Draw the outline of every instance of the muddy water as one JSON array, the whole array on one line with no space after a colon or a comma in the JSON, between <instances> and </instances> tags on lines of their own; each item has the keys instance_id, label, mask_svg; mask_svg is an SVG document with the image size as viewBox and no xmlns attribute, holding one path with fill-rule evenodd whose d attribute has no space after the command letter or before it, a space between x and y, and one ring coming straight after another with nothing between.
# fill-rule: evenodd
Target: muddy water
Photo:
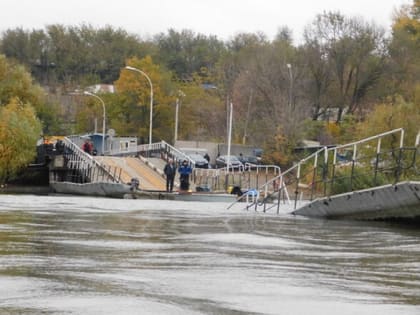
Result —
<instances>
[{"instance_id":1,"label":"muddy water","mask_svg":"<svg viewBox=\"0 0 420 315\"><path fill-rule=\"evenodd\" d=\"M376 222L370 223L315 220L291 216L285 211L279 215L248 212L238 207L226 211L226 204L164 201L150 201L50 196L22 196L0 195L0 314L272 314L373 315L394 314L407 315L420 313L420 227Z\"/></svg>"}]
</instances>

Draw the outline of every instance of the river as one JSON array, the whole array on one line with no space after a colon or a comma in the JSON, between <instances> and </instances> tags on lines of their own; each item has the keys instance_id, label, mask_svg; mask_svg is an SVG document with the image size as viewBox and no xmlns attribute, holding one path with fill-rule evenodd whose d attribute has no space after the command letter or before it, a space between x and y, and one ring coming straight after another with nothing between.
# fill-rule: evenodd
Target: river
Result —
<instances>
[{"instance_id":1,"label":"river","mask_svg":"<svg viewBox=\"0 0 420 315\"><path fill-rule=\"evenodd\" d=\"M407 315L420 313L420 230L418 226L379 222L328 221L291 216L285 209L278 215L243 210L241 205L227 211L226 204L171 201L124 200L100 198L57 196L0 195L0 314L173 314L177 315L214 314L351 315Z\"/></svg>"}]
</instances>

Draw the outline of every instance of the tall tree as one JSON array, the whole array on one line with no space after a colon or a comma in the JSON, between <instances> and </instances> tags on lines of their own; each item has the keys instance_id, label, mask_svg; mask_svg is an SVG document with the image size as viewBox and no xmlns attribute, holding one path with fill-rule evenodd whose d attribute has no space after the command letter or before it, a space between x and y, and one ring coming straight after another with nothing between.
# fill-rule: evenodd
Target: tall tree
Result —
<instances>
[{"instance_id":1,"label":"tall tree","mask_svg":"<svg viewBox=\"0 0 420 315\"><path fill-rule=\"evenodd\" d=\"M86 24L79 26L66 26L58 24L47 25L45 30L38 30L26 31L20 28L13 30L8 30L3 33L0 45L1 51L9 58L13 58L26 65L41 84L53 87L57 84L66 85L73 89L75 85L87 85L99 82L106 83L111 83L118 78L119 70L124 64L126 59L133 56L143 57L152 53L156 53L157 49L153 43L146 41L140 41L138 37L127 33L126 31L108 26L98 29Z\"/></svg>"},{"instance_id":2,"label":"tall tree","mask_svg":"<svg viewBox=\"0 0 420 315\"><path fill-rule=\"evenodd\" d=\"M389 94L400 94L407 100L415 103L420 104L420 15L420 0L414 0L412 6L403 6L396 14L392 28L393 34L392 40L390 44L390 50L391 60L386 83Z\"/></svg>"},{"instance_id":3,"label":"tall tree","mask_svg":"<svg viewBox=\"0 0 420 315\"><path fill-rule=\"evenodd\" d=\"M215 72L215 66L221 55L225 51L224 43L213 36L207 36L200 34L196 34L190 30L183 30L179 32L173 29L169 29L167 34L162 33L156 36L155 40L159 48L159 56L157 56L157 60L162 63L180 79L186 81L192 80L194 74L198 74L204 79L207 77L210 81Z\"/></svg>"},{"instance_id":4,"label":"tall tree","mask_svg":"<svg viewBox=\"0 0 420 315\"><path fill-rule=\"evenodd\" d=\"M37 118L33 107L28 104L21 103L17 98L13 98L6 106L0 107L0 183L7 181L13 178L21 168L32 162L36 154L36 143L41 133L41 124Z\"/></svg>"},{"instance_id":5,"label":"tall tree","mask_svg":"<svg viewBox=\"0 0 420 315\"><path fill-rule=\"evenodd\" d=\"M171 80L171 73L162 69L159 65L155 64L150 56L140 59L135 57L127 60L127 65L143 71L147 76L137 72L123 69L121 72L120 77L115 83L118 92L123 94L122 103L114 108L117 120L121 118L125 121L127 126L130 125L136 129L136 135L145 141L148 137L150 125L150 108L151 88L147 78L152 82L153 90L153 115L152 119L153 129L153 138L157 140L163 139L169 141L173 138L172 128L167 128L168 124L172 124L168 120L170 116L167 112L173 112L170 106L174 103L175 95L177 88Z\"/></svg>"},{"instance_id":6,"label":"tall tree","mask_svg":"<svg viewBox=\"0 0 420 315\"><path fill-rule=\"evenodd\" d=\"M328 12L317 16L313 24L305 29L305 42L310 47L319 49L319 55L328 60L332 75L330 95L334 98L338 112L336 121L340 123L345 108L349 113L353 113L360 108L362 102L366 97L370 89L373 88L378 81L382 73L385 60L386 50L384 34L384 30L373 24L369 24L358 18L347 18L339 13Z\"/></svg>"}]
</instances>

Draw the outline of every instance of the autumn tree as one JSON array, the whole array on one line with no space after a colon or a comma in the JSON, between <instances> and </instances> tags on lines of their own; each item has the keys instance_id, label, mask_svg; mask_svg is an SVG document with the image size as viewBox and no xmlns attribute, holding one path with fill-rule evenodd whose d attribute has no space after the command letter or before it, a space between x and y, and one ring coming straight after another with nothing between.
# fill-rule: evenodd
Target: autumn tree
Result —
<instances>
[{"instance_id":1,"label":"autumn tree","mask_svg":"<svg viewBox=\"0 0 420 315\"><path fill-rule=\"evenodd\" d=\"M409 146L413 146L417 135L420 131L420 105L412 102L407 102L401 97L397 97L397 99L393 102L378 104L372 112L368 115L364 121L357 125L358 137L363 138L391 130L400 128L404 128L405 132L405 145Z\"/></svg>"},{"instance_id":2,"label":"autumn tree","mask_svg":"<svg viewBox=\"0 0 420 315\"><path fill-rule=\"evenodd\" d=\"M179 116L178 139L185 140L195 140L221 142L224 138L226 129L224 124L225 114L225 105L220 96L218 89L214 86L207 86L203 84L199 77L195 77L193 81L179 86Z\"/></svg>"},{"instance_id":3,"label":"autumn tree","mask_svg":"<svg viewBox=\"0 0 420 315\"><path fill-rule=\"evenodd\" d=\"M283 158L290 155L291 149L300 137L300 122L307 114L305 108L305 97L301 87L303 70L289 36L279 36L273 43L261 37L242 36L231 44L238 50L232 57L235 72L232 90L235 117L234 132L235 137L238 142L254 145L264 146L266 152L274 152L281 148ZM278 157L271 161L279 162Z\"/></svg>"},{"instance_id":4,"label":"autumn tree","mask_svg":"<svg viewBox=\"0 0 420 315\"><path fill-rule=\"evenodd\" d=\"M353 113L360 109L369 92L377 83L383 72L386 53L384 37L384 30L374 24L369 24L358 18L348 18L338 13L329 12L318 15L315 21L305 29L304 39L311 56L317 57L308 59L312 69L310 73L313 77L315 86L319 85L314 96L314 104L316 108L322 107L320 103L320 93L325 91L325 84L329 82L329 90L328 95L335 101L331 105L338 108L337 122L341 121L344 110ZM331 73L331 83L326 75ZM328 71L325 67L329 67Z\"/></svg>"},{"instance_id":5,"label":"autumn tree","mask_svg":"<svg viewBox=\"0 0 420 315\"><path fill-rule=\"evenodd\" d=\"M41 133L41 123L37 118L34 110L31 105L20 102L17 98L14 98L5 106L0 107L0 182L4 182L13 178L21 168L32 162L36 155L36 143Z\"/></svg>"},{"instance_id":6,"label":"autumn tree","mask_svg":"<svg viewBox=\"0 0 420 315\"><path fill-rule=\"evenodd\" d=\"M119 126L115 129L121 133L127 128L134 130L136 135L145 142L148 138L150 125L150 106L151 88L146 76L134 71L122 69L119 78L115 83L117 91L122 95L119 98L120 104L115 104L110 108L111 122L113 126ZM171 81L171 73L154 63L150 56L146 56L145 58L141 59L135 57L127 60L126 64L142 71L149 77L153 87L153 139L157 141L163 140L170 141L173 137L173 119L175 94L178 89L175 84Z\"/></svg>"},{"instance_id":7,"label":"autumn tree","mask_svg":"<svg viewBox=\"0 0 420 315\"><path fill-rule=\"evenodd\" d=\"M414 0L412 6L403 6L396 14L394 18L394 22L392 27L393 35L390 45L390 54L391 58L385 84L389 95L402 95L408 101L420 104L420 14L420 0Z\"/></svg>"}]
</instances>

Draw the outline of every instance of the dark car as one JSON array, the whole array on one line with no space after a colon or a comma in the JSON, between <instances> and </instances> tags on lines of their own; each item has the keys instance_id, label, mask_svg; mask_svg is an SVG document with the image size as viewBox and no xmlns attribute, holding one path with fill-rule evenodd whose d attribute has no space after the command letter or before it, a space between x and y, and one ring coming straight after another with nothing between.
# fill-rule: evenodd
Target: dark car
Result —
<instances>
[{"instance_id":1,"label":"dark car","mask_svg":"<svg viewBox=\"0 0 420 315\"><path fill-rule=\"evenodd\" d=\"M231 155L230 156L229 163L229 167L232 168L241 168L243 165L241 161L239 160L237 156ZM219 168L227 167L228 156L227 155L223 155L216 158L216 167Z\"/></svg>"},{"instance_id":2,"label":"dark car","mask_svg":"<svg viewBox=\"0 0 420 315\"><path fill-rule=\"evenodd\" d=\"M239 157L239 160L244 164L242 165L249 166L255 166L259 164L260 164L260 160L255 156L241 156L243 157Z\"/></svg>"},{"instance_id":3,"label":"dark car","mask_svg":"<svg viewBox=\"0 0 420 315\"><path fill-rule=\"evenodd\" d=\"M209 164L208 162L202 155L198 154L189 154L188 157L193 161L194 161L196 169L197 168L209 168Z\"/></svg>"}]
</instances>

